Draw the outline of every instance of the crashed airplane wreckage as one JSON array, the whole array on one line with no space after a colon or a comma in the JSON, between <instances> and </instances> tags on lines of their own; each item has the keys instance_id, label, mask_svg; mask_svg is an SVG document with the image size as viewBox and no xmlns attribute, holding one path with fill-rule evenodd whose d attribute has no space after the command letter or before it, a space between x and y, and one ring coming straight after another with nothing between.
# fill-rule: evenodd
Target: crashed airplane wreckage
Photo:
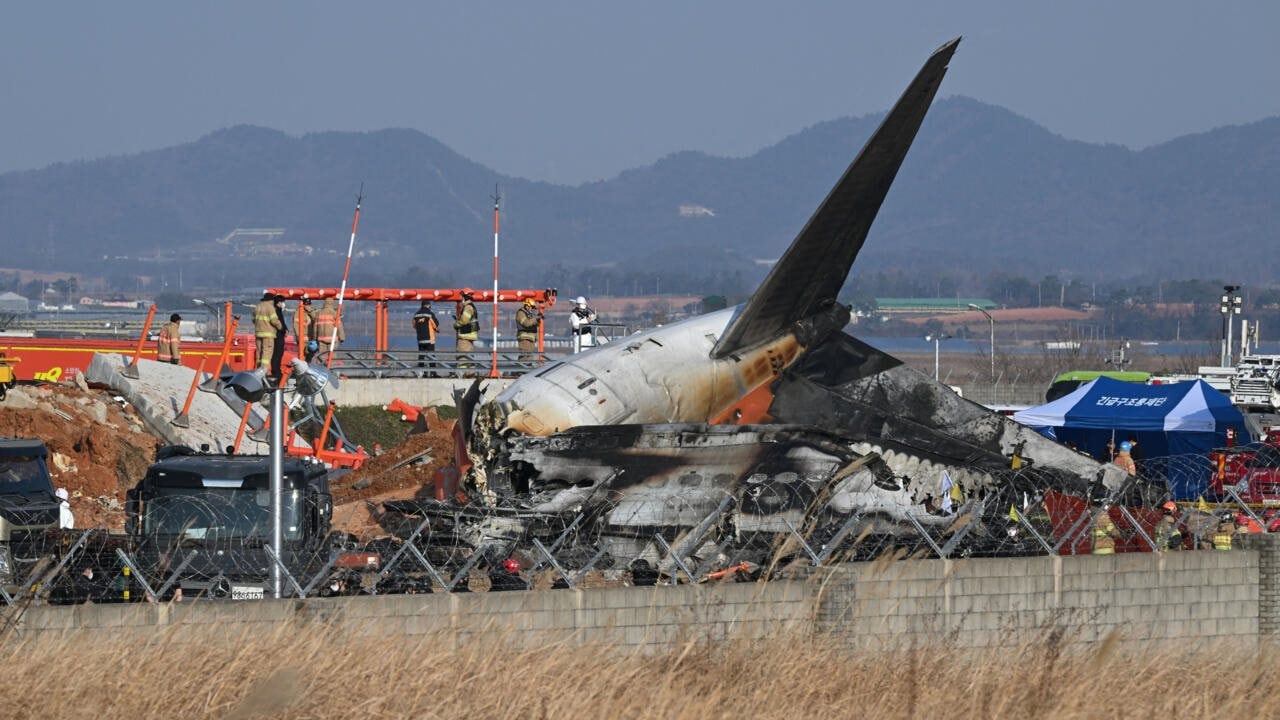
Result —
<instances>
[{"instance_id":1,"label":"crashed airplane wreckage","mask_svg":"<svg viewBox=\"0 0 1280 720\"><path fill-rule=\"evenodd\" d=\"M574 534L582 555L604 552L623 563L643 557L672 572L672 557L765 564L788 533L802 536L815 548L877 536L910 543L922 541L922 533L962 535L974 547L1005 533L1009 506L1044 491L1118 494L1127 476L1119 468L1094 462L970 401L844 332L851 311L835 300L944 76L958 38L933 54L747 304L644 332L569 357L525 376L483 403L480 380L459 401L459 465L465 468L472 502L416 501L386 504L389 510L430 518L432 529L478 550L492 564L521 548ZM966 502L960 523L950 502L954 485Z\"/></svg>"}]
</instances>

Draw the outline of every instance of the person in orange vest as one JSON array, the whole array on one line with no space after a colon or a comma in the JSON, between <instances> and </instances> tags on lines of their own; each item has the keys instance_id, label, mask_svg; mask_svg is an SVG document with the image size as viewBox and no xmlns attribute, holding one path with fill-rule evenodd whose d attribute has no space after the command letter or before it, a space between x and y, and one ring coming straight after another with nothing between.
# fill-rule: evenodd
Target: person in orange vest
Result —
<instances>
[{"instance_id":1,"label":"person in orange vest","mask_svg":"<svg viewBox=\"0 0 1280 720\"><path fill-rule=\"evenodd\" d=\"M309 362L314 352L308 349L308 341L313 339L313 327L315 313L311 306L311 300L303 297L299 302L295 311L294 320L294 330L299 352L303 354L304 360Z\"/></svg>"},{"instance_id":2,"label":"person in orange vest","mask_svg":"<svg viewBox=\"0 0 1280 720\"><path fill-rule=\"evenodd\" d=\"M339 344L345 342L345 333L336 308L336 304L334 298L326 298L320 311L316 313L313 328L318 346L317 354L328 354L332 349L332 344L336 334L336 340Z\"/></svg>"},{"instance_id":3,"label":"person in orange vest","mask_svg":"<svg viewBox=\"0 0 1280 720\"><path fill-rule=\"evenodd\" d=\"M258 367L269 369L275 345L276 334L283 327L276 313L275 297L274 293L266 292L258 304L254 306L253 317L255 333L255 346L258 362Z\"/></svg>"},{"instance_id":4,"label":"person in orange vest","mask_svg":"<svg viewBox=\"0 0 1280 720\"><path fill-rule=\"evenodd\" d=\"M413 317L413 323L416 334L418 350L418 367L425 367L430 356L435 352L436 336L439 327L439 323L429 300L422 300L421 305ZM435 369L435 364L432 360L430 367Z\"/></svg>"},{"instance_id":5,"label":"person in orange vest","mask_svg":"<svg viewBox=\"0 0 1280 720\"><path fill-rule=\"evenodd\" d=\"M1235 519L1238 534L1253 534L1262 533L1263 529L1260 523L1255 520L1251 516L1244 512L1236 512Z\"/></svg>"},{"instance_id":6,"label":"person in orange vest","mask_svg":"<svg viewBox=\"0 0 1280 720\"><path fill-rule=\"evenodd\" d=\"M169 322L160 329L158 337L157 361L180 365L180 324L182 319L179 314L175 313L169 317Z\"/></svg>"},{"instance_id":7,"label":"person in orange vest","mask_svg":"<svg viewBox=\"0 0 1280 720\"><path fill-rule=\"evenodd\" d=\"M1114 463L1124 469L1128 475L1133 476L1137 474L1137 466L1131 455L1131 443L1128 441L1124 441L1119 444L1119 450L1114 460Z\"/></svg>"}]
</instances>

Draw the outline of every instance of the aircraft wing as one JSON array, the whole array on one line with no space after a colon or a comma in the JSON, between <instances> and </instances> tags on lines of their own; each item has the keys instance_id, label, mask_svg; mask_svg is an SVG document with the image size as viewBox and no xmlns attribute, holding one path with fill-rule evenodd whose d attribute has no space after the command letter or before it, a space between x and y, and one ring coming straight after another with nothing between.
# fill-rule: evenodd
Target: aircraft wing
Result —
<instances>
[{"instance_id":1,"label":"aircraft wing","mask_svg":"<svg viewBox=\"0 0 1280 720\"><path fill-rule=\"evenodd\" d=\"M794 322L811 316L835 300L934 97L961 38L956 38L934 52L847 170L714 347L710 356L717 359L783 334Z\"/></svg>"}]
</instances>

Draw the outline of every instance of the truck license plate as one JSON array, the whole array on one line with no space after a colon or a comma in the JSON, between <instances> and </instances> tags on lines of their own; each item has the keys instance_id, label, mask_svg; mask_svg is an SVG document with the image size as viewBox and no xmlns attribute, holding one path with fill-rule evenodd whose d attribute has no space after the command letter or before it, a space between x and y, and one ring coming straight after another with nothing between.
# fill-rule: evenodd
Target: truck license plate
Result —
<instances>
[{"instance_id":1,"label":"truck license plate","mask_svg":"<svg viewBox=\"0 0 1280 720\"><path fill-rule=\"evenodd\" d=\"M262 600L265 596L264 588L255 586L237 586L233 585L231 589L231 600Z\"/></svg>"}]
</instances>

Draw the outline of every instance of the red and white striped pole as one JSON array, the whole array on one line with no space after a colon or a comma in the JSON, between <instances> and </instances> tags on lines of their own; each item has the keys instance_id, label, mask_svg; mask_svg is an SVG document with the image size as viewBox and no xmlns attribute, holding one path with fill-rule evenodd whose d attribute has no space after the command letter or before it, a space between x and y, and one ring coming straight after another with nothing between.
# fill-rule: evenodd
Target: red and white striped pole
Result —
<instances>
[{"instance_id":1,"label":"red and white striped pole","mask_svg":"<svg viewBox=\"0 0 1280 720\"><path fill-rule=\"evenodd\" d=\"M498 321L499 301L498 297L499 245L499 218L500 196L497 185L495 185L495 193L492 197L494 202L494 245L493 268L493 296L492 353L490 378L496 378L500 376L498 368Z\"/></svg>"},{"instance_id":2,"label":"red and white striped pole","mask_svg":"<svg viewBox=\"0 0 1280 720\"><path fill-rule=\"evenodd\" d=\"M337 300L337 313L329 345L330 349L326 363L326 368L331 368L336 348L338 327L341 322L342 305L348 280L349 272L358 225L363 196L363 182L361 184L357 199L353 222L342 280Z\"/></svg>"}]
</instances>

